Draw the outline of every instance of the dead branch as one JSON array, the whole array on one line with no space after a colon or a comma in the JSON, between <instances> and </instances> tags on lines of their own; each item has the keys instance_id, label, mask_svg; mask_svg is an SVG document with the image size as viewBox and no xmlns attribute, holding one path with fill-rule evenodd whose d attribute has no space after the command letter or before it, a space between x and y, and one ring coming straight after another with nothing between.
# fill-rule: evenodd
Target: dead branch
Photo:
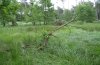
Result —
<instances>
[{"instance_id":1,"label":"dead branch","mask_svg":"<svg viewBox=\"0 0 100 65\"><path fill-rule=\"evenodd\" d=\"M67 25L74 21L76 17L73 18L73 19L66 23L57 28L48 34L48 35L53 33Z\"/></svg>"},{"instance_id":2,"label":"dead branch","mask_svg":"<svg viewBox=\"0 0 100 65\"><path fill-rule=\"evenodd\" d=\"M39 50L43 50L44 48L45 47L46 47L51 36L52 36L56 37L53 35L53 33L67 25L74 21L76 17L73 18L73 19L66 23L62 25L54 30L50 32L45 35L43 33L43 44L38 47Z\"/></svg>"}]
</instances>

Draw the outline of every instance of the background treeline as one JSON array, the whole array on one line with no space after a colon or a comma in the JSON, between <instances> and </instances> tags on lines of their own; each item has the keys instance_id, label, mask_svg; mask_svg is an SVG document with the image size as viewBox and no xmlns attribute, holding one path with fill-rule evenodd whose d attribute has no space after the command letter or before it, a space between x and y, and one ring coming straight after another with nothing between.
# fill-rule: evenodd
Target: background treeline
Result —
<instances>
[{"instance_id":1,"label":"background treeline","mask_svg":"<svg viewBox=\"0 0 100 65\"><path fill-rule=\"evenodd\" d=\"M0 24L4 26L9 25L15 26L19 24L18 23L22 24L25 23L34 25L38 24L39 25L44 25L51 24L56 25L54 24L59 25L60 25L64 23L69 21L70 20L74 17L76 17L75 21L89 22L93 22L99 20L100 20L100 0L97 0L94 5L93 3L89 1L90 2L81 2L77 5L75 6L71 9L63 9L59 7L56 9L54 9L54 5L51 2L51 0L43 0L35 1L37 0L32 0L29 2L24 1L26 0L22 0L22 2L18 2L17 0L0 0Z\"/></svg>"}]
</instances>

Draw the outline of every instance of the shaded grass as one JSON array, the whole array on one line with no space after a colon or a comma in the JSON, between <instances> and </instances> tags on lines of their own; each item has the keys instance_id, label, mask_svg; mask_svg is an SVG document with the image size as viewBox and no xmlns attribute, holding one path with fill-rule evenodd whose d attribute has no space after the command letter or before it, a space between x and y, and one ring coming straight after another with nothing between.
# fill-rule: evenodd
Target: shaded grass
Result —
<instances>
[{"instance_id":1,"label":"shaded grass","mask_svg":"<svg viewBox=\"0 0 100 65\"><path fill-rule=\"evenodd\" d=\"M51 30L55 28L54 26L50 27L51 26L47 26L33 27L29 26L27 27L16 27L0 28L0 65L100 65L100 34L99 30L98 32L83 31L85 30L79 29L71 28L71 33L69 34L70 31L66 28L63 28L63 29L56 32L53 34L57 37L51 37L49 41L48 45L43 51L37 50L38 45L42 43L42 41L41 41L43 37L42 38L42 33L51 31Z\"/></svg>"}]
</instances>

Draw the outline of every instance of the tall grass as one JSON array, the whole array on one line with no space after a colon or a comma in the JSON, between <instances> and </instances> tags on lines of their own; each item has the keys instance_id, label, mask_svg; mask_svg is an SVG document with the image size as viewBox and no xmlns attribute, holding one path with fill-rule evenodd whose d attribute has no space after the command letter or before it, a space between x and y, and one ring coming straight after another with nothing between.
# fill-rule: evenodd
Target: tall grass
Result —
<instances>
[{"instance_id":1,"label":"tall grass","mask_svg":"<svg viewBox=\"0 0 100 65\"><path fill-rule=\"evenodd\" d=\"M71 28L71 32L66 28L67 29L63 28L63 29L56 32L53 34L57 37L50 37L47 47L43 50L38 50L38 45L42 43L42 33L51 31L51 30L55 28L55 27L51 26L53 27L48 26L36 27L27 26L29 27L10 27L0 28L0 65L100 65L100 32L95 31L93 32L89 31L85 31L81 29L79 29Z\"/></svg>"}]
</instances>

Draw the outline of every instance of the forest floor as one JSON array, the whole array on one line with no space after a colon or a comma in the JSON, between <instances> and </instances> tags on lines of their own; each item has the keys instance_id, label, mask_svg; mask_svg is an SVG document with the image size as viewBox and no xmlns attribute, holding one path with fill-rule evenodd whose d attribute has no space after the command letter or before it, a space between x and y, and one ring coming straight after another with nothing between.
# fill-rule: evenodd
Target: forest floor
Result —
<instances>
[{"instance_id":1,"label":"forest floor","mask_svg":"<svg viewBox=\"0 0 100 65\"><path fill-rule=\"evenodd\" d=\"M43 43L43 38L42 34L46 32L46 33L51 31L58 27L59 26L26 26L8 27L0 27L0 65L100 65L100 24L94 24L91 23L87 24L72 24L68 27L65 27L53 33L54 36L51 36L48 42L47 47L46 47L42 50L38 50L39 45Z\"/></svg>"}]
</instances>

